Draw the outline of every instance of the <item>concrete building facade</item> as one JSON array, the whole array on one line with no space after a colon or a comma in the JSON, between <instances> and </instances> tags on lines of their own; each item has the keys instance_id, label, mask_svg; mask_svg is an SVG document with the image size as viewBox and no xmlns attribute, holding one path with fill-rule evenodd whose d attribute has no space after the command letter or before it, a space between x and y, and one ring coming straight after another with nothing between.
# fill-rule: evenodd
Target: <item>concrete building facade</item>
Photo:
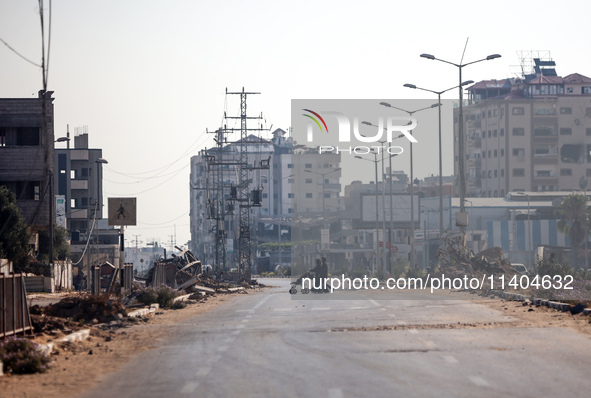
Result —
<instances>
[{"instance_id":1,"label":"concrete building facade","mask_svg":"<svg viewBox=\"0 0 591 398\"><path fill-rule=\"evenodd\" d=\"M5 185L16 194L17 203L27 223L31 228L33 233L47 229L54 219L55 215L50 219L50 209L53 205L51 192L52 188L51 184L53 171L54 145L54 113L52 91L45 92L40 91L37 98L26 99L20 98L8 98L0 99L0 185Z\"/></svg>"},{"instance_id":2,"label":"concrete building facade","mask_svg":"<svg viewBox=\"0 0 591 398\"><path fill-rule=\"evenodd\" d=\"M575 73L562 77L557 76L553 68L537 68L537 73L520 78L481 81L468 88L469 97L468 104L464 108L464 148L467 197L503 197L511 191L558 191L578 189L580 180L591 176L591 78ZM459 174L458 143L458 108L454 112L454 123L455 151L454 165L455 175Z\"/></svg>"}]
</instances>

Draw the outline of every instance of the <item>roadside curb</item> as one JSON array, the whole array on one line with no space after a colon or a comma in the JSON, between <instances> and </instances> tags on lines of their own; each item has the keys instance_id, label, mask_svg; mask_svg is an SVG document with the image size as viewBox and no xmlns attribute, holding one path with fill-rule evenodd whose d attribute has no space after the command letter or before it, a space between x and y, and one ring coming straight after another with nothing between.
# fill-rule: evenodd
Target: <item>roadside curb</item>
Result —
<instances>
[{"instance_id":1,"label":"roadside curb","mask_svg":"<svg viewBox=\"0 0 591 398\"><path fill-rule=\"evenodd\" d=\"M59 342L73 342L86 340L90 334L90 329L84 329L72 333L56 341ZM36 349L46 355L51 355L52 352L55 345L55 342L44 344L39 344Z\"/></svg>"},{"instance_id":2,"label":"roadside curb","mask_svg":"<svg viewBox=\"0 0 591 398\"><path fill-rule=\"evenodd\" d=\"M148 314L153 313L158 309L159 309L159 304L155 303L156 304L151 304L149 308L144 308L133 311L128 313L128 318L130 318L148 315Z\"/></svg>"},{"instance_id":3,"label":"roadside curb","mask_svg":"<svg viewBox=\"0 0 591 398\"><path fill-rule=\"evenodd\" d=\"M548 300L540 298L533 298L523 295L515 293L510 293L502 291L491 291L491 293L503 299L514 301L520 301L522 302L531 301L531 303L537 307L544 306L558 311L565 312L570 311L572 308L570 304L553 301ZM586 308L581 312L585 315L591 315L591 308Z\"/></svg>"}]
</instances>

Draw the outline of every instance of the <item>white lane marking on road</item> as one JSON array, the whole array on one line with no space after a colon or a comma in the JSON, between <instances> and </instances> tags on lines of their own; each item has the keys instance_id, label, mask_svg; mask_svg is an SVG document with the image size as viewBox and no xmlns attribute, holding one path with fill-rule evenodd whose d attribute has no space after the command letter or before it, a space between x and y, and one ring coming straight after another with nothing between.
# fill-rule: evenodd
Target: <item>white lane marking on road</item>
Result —
<instances>
[{"instance_id":1,"label":"white lane marking on road","mask_svg":"<svg viewBox=\"0 0 591 398\"><path fill-rule=\"evenodd\" d=\"M223 342L227 343L231 343L235 341L235 337L230 337L224 340L226 341Z\"/></svg>"},{"instance_id":2,"label":"white lane marking on road","mask_svg":"<svg viewBox=\"0 0 591 398\"><path fill-rule=\"evenodd\" d=\"M409 332L409 333L414 334L418 334L418 330L414 329L410 329Z\"/></svg>"},{"instance_id":3,"label":"white lane marking on road","mask_svg":"<svg viewBox=\"0 0 591 398\"><path fill-rule=\"evenodd\" d=\"M388 316L396 318L397 316L394 314L388 314Z\"/></svg>"},{"instance_id":4,"label":"white lane marking on road","mask_svg":"<svg viewBox=\"0 0 591 398\"><path fill-rule=\"evenodd\" d=\"M406 322L404 321L398 321L398 324L401 325L406 325Z\"/></svg>"},{"instance_id":5,"label":"white lane marking on road","mask_svg":"<svg viewBox=\"0 0 591 398\"><path fill-rule=\"evenodd\" d=\"M230 333L236 335L240 334L241 331L239 330L235 330Z\"/></svg>"},{"instance_id":6,"label":"white lane marking on road","mask_svg":"<svg viewBox=\"0 0 591 398\"><path fill-rule=\"evenodd\" d=\"M444 356L442 357L447 363L452 364L456 364L460 362L455 358L456 357L451 356Z\"/></svg>"},{"instance_id":7,"label":"white lane marking on road","mask_svg":"<svg viewBox=\"0 0 591 398\"><path fill-rule=\"evenodd\" d=\"M436 346L436 344L432 341L427 340L427 341L422 342L427 346L428 349L434 349Z\"/></svg>"},{"instance_id":8,"label":"white lane marking on road","mask_svg":"<svg viewBox=\"0 0 591 398\"><path fill-rule=\"evenodd\" d=\"M443 308L446 306L442 305L426 305L425 308Z\"/></svg>"},{"instance_id":9,"label":"white lane marking on road","mask_svg":"<svg viewBox=\"0 0 591 398\"><path fill-rule=\"evenodd\" d=\"M245 325L238 325L237 324L236 329L241 329L245 327Z\"/></svg>"},{"instance_id":10,"label":"white lane marking on road","mask_svg":"<svg viewBox=\"0 0 591 398\"><path fill-rule=\"evenodd\" d=\"M376 300L370 299L372 300L369 300L370 303L377 307L381 307L381 303L380 305Z\"/></svg>"},{"instance_id":11,"label":"white lane marking on road","mask_svg":"<svg viewBox=\"0 0 591 398\"><path fill-rule=\"evenodd\" d=\"M242 320L242 323L246 323L250 321L249 319L246 319Z\"/></svg>"},{"instance_id":12,"label":"white lane marking on road","mask_svg":"<svg viewBox=\"0 0 591 398\"><path fill-rule=\"evenodd\" d=\"M221 351L222 352L227 350L228 348L228 346L219 346L217 349L217 351Z\"/></svg>"},{"instance_id":13,"label":"white lane marking on road","mask_svg":"<svg viewBox=\"0 0 591 398\"><path fill-rule=\"evenodd\" d=\"M196 376L199 377L203 377L207 375L211 370L211 368L209 367L202 367L196 372Z\"/></svg>"},{"instance_id":14,"label":"white lane marking on road","mask_svg":"<svg viewBox=\"0 0 591 398\"><path fill-rule=\"evenodd\" d=\"M349 309L354 310L363 310L371 308L369 307L352 307Z\"/></svg>"},{"instance_id":15,"label":"white lane marking on road","mask_svg":"<svg viewBox=\"0 0 591 398\"><path fill-rule=\"evenodd\" d=\"M237 310L235 311L239 313L246 312L252 313L255 311L252 309L243 309L239 310ZM252 315L247 315L250 316Z\"/></svg>"},{"instance_id":16,"label":"white lane marking on road","mask_svg":"<svg viewBox=\"0 0 591 398\"><path fill-rule=\"evenodd\" d=\"M184 394L188 394L193 393L196 389L198 387L199 383L197 382L191 381L193 382L187 382L180 391L180 393Z\"/></svg>"},{"instance_id":17,"label":"white lane marking on road","mask_svg":"<svg viewBox=\"0 0 591 398\"><path fill-rule=\"evenodd\" d=\"M330 308L328 307L315 307L317 308L313 308L310 310L314 310L321 311L330 310Z\"/></svg>"},{"instance_id":18,"label":"white lane marking on road","mask_svg":"<svg viewBox=\"0 0 591 398\"><path fill-rule=\"evenodd\" d=\"M489 383L481 377L479 376L472 376L469 378L475 385L480 386L489 386Z\"/></svg>"},{"instance_id":19,"label":"white lane marking on road","mask_svg":"<svg viewBox=\"0 0 591 398\"><path fill-rule=\"evenodd\" d=\"M275 308L274 311L291 311L294 309L292 308Z\"/></svg>"},{"instance_id":20,"label":"white lane marking on road","mask_svg":"<svg viewBox=\"0 0 591 398\"><path fill-rule=\"evenodd\" d=\"M328 392L328 398L343 398L343 394L341 390L339 389L330 389Z\"/></svg>"},{"instance_id":21,"label":"white lane marking on road","mask_svg":"<svg viewBox=\"0 0 591 398\"><path fill-rule=\"evenodd\" d=\"M252 316L252 314L248 314L250 315L246 315L245 318L251 318Z\"/></svg>"},{"instance_id":22,"label":"white lane marking on road","mask_svg":"<svg viewBox=\"0 0 591 398\"><path fill-rule=\"evenodd\" d=\"M271 297L270 295L269 295L264 298L258 303L253 307L253 311L254 310L258 309L261 305L263 305L265 301Z\"/></svg>"}]
</instances>

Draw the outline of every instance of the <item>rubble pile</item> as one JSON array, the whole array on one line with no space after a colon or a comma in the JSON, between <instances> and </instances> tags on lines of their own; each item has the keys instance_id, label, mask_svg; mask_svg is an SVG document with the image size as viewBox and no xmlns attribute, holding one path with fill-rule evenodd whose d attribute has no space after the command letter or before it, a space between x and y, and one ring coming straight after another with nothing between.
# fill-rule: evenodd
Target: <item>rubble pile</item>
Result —
<instances>
[{"instance_id":1,"label":"rubble pile","mask_svg":"<svg viewBox=\"0 0 591 398\"><path fill-rule=\"evenodd\" d=\"M480 278L485 275L489 275L504 274L513 275L518 272L511 267L510 262L504 258L503 252L500 247L494 247L487 249L475 254L470 249L466 248L462 241L463 237L462 234L453 234L444 238L446 245L441 247L437 253L439 261L439 266L431 276L438 276L444 273L446 277L457 278L463 278L464 276Z\"/></svg>"},{"instance_id":2,"label":"rubble pile","mask_svg":"<svg viewBox=\"0 0 591 398\"><path fill-rule=\"evenodd\" d=\"M109 322L118 318L118 314L127 315L125 308L119 301L108 294L103 294L96 296L88 294L86 295L74 296L65 298L57 303L49 305L43 309L43 314L50 316L71 319L77 322L90 322L96 319L99 323Z\"/></svg>"}]
</instances>

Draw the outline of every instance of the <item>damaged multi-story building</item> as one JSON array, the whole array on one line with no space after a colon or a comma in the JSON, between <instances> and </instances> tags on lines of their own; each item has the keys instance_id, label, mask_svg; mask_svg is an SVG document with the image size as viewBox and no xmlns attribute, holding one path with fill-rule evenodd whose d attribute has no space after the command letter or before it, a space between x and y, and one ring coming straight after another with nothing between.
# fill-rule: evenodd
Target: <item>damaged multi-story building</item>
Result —
<instances>
[{"instance_id":1,"label":"damaged multi-story building","mask_svg":"<svg viewBox=\"0 0 591 398\"><path fill-rule=\"evenodd\" d=\"M466 197L503 197L511 191L558 191L578 189L580 180L591 176L591 79L577 72L561 77L557 75L554 62L548 56L540 57L533 55L530 64L532 70L524 66L525 72L520 77L497 80L483 80L467 88L469 94L468 105L463 106ZM455 175L459 173L458 119L459 108L454 109L454 129Z\"/></svg>"},{"instance_id":2,"label":"damaged multi-story building","mask_svg":"<svg viewBox=\"0 0 591 398\"><path fill-rule=\"evenodd\" d=\"M16 196L18 206L33 234L33 239L37 236L37 232L47 230L54 220L52 187L54 148L54 112L52 91L39 91L37 98L0 98L0 184L8 187Z\"/></svg>"}]
</instances>

